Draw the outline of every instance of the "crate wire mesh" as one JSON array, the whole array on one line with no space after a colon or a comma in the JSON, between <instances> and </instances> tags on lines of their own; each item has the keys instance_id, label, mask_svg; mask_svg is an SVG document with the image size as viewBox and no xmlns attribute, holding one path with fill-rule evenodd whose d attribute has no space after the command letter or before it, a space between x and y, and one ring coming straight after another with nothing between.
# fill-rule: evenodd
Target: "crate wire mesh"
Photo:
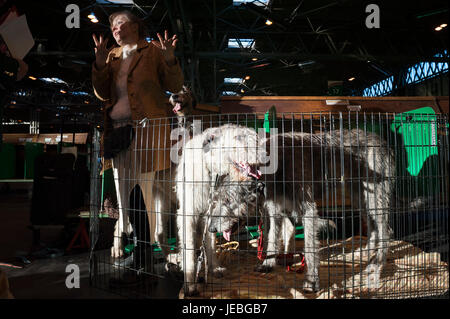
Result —
<instances>
[{"instance_id":1,"label":"crate wire mesh","mask_svg":"<svg viewBox=\"0 0 450 319\"><path fill-rule=\"evenodd\" d=\"M115 166L128 166L127 174L108 173L108 161L99 162L100 154L93 156L91 198L91 284L134 298L172 296L210 298L400 298L441 297L448 293L449 128L447 115L435 114L427 109L402 114L349 112L345 113L288 113L271 116L264 114L236 114L197 116L189 118L194 127L180 128L176 118L156 119L133 123L136 134L149 134L142 125L155 131L172 132L171 141L159 141L134 138L127 155L119 158ZM122 233L107 234L99 227L104 219L115 220L121 209L129 218L131 226ZM105 199L115 202L116 193L111 185L108 198L108 175L117 185L126 183L130 198L126 208L120 205L127 202L119 199L115 208L116 215L109 214ZM252 163L256 150L264 147L264 151L280 154L275 174L264 173L264 166L274 164L272 158L258 166ZM386 254L376 284L371 284L367 267L384 247ZM142 173L138 166L151 154L154 163L171 159L169 168L151 173ZM305 283L309 267L316 262L318 286L312 292ZM269 197L282 204L275 215L268 216L266 205ZM253 136L259 140L282 136L278 145L249 143ZM242 134L232 135L231 140L223 136L230 125L246 128ZM385 238L377 232L380 226L372 218L386 224L389 236ZM122 255L112 259L111 247L116 243ZM167 280L155 291L154 277ZM94 145L94 152L100 152L98 133ZM273 267L261 267L265 257ZM297 140L285 138L296 134L302 137ZM375 246L368 238L379 239ZM319 240L311 239L316 232ZM318 214L307 214L311 209ZM117 223L125 222L119 217Z\"/></svg>"}]
</instances>

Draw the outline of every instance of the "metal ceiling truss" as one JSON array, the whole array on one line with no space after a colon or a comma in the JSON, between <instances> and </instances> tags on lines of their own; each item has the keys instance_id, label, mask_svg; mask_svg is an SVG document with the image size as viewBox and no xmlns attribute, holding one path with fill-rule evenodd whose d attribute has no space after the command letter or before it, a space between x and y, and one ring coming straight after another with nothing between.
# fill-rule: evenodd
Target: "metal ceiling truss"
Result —
<instances>
[{"instance_id":1,"label":"metal ceiling truss","mask_svg":"<svg viewBox=\"0 0 450 319\"><path fill-rule=\"evenodd\" d=\"M177 33L179 40L176 54L185 73L185 81L191 88L200 102L218 104L223 87L223 77L244 76L243 69L256 75L263 69L275 70L299 67L302 63L311 61L336 62L343 61L364 63L369 65L361 76L361 82L373 83L372 75L380 76L380 72L391 75L393 71L387 71L391 66L417 63L421 61L445 62L449 59L445 57L431 57L424 59L426 50L415 35L416 52L399 52L395 42L394 34L381 34L382 39L391 52L383 55L371 52L373 48L365 37L364 30L352 33L350 38L342 40L341 31L337 26L328 25L320 14L350 1L346 0L336 1L314 8L311 1L302 0L297 3L291 1L292 10L288 10L284 3L282 9L275 7L279 0L270 1L266 8L249 3L234 7L232 1L208 0L196 0L193 6L190 2L179 0L163 0L145 1L136 0L134 5L122 6L111 4L97 4L94 0L80 10L85 13L98 8L106 15L114 8L124 7L128 9L136 8L152 32L161 31L152 29L170 26L172 33ZM62 39L59 51L32 51L30 55L38 56L53 55L69 57L92 58L94 52L78 50L75 45L83 32L90 32L89 27L79 32L73 32L69 37ZM231 38L251 38L256 40L256 46L251 48L230 49L227 42ZM254 89L272 93L274 87L268 87L262 82L260 89L255 81L248 89ZM271 26L264 25L267 18L274 22ZM98 30L99 23L91 29ZM262 64L269 64L263 67L257 67ZM101 26L110 29L107 25ZM372 64L367 61L376 62Z\"/></svg>"}]
</instances>

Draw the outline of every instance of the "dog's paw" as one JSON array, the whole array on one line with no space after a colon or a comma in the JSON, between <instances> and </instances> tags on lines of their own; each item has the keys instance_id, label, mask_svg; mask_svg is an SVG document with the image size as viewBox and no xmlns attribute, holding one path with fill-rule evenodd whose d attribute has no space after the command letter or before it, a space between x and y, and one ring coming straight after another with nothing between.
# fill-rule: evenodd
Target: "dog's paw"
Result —
<instances>
[{"instance_id":1,"label":"dog's paw","mask_svg":"<svg viewBox=\"0 0 450 319\"><path fill-rule=\"evenodd\" d=\"M115 258L119 258L123 256L123 252L122 245L121 246L120 241L116 241L115 239L113 247L111 247L111 257Z\"/></svg>"},{"instance_id":2,"label":"dog's paw","mask_svg":"<svg viewBox=\"0 0 450 319\"><path fill-rule=\"evenodd\" d=\"M224 277L224 276L226 272L226 268L224 267L218 267L220 266L216 267L213 271L213 274L215 278L220 278Z\"/></svg>"},{"instance_id":3,"label":"dog's paw","mask_svg":"<svg viewBox=\"0 0 450 319\"><path fill-rule=\"evenodd\" d=\"M367 287L370 289L379 289L381 285L380 282L380 273L381 267L375 264L370 264L366 267L365 271L367 275Z\"/></svg>"},{"instance_id":4,"label":"dog's paw","mask_svg":"<svg viewBox=\"0 0 450 319\"><path fill-rule=\"evenodd\" d=\"M263 263L255 267L255 271L262 272L271 272L275 266L276 264L276 259L274 258L268 258L264 260Z\"/></svg>"},{"instance_id":5,"label":"dog's paw","mask_svg":"<svg viewBox=\"0 0 450 319\"><path fill-rule=\"evenodd\" d=\"M268 265L263 263L263 264L258 265L253 269L257 272L260 272L267 273L272 271L273 270L273 266L272 265Z\"/></svg>"},{"instance_id":6,"label":"dog's paw","mask_svg":"<svg viewBox=\"0 0 450 319\"><path fill-rule=\"evenodd\" d=\"M165 265L165 270L168 272L180 272L180 267L176 264L169 262L168 261Z\"/></svg>"},{"instance_id":7,"label":"dog's paw","mask_svg":"<svg viewBox=\"0 0 450 319\"><path fill-rule=\"evenodd\" d=\"M184 287L184 296L187 297L192 297L200 295L197 289L197 286L198 285L190 283L192 284L185 284Z\"/></svg>"},{"instance_id":8,"label":"dog's paw","mask_svg":"<svg viewBox=\"0 0 450 319\"><path fill-rule=\"evenodd\" d=\"M304 282L303 283L303 290L306 292L311 293L319 291L319 280L310 280L305 278Z\"/></svg>"}]
</instances>

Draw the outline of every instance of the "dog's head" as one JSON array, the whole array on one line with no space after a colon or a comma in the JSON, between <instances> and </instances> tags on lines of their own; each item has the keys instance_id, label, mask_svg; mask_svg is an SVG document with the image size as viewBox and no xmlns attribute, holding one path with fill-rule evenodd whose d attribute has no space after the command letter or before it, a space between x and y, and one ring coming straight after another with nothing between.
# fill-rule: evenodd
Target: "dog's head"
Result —
<instances>
[{"instance_id":1,"label":"dog's head","mask_svg":"<svg viewBox=\"0 0 450 319\"><path fill-rule=\"evenodd\" d=\"M259 217L259 207L262 203L262 199L264 187L263 183L253 180L253 181L237 183L233 182L225 182L216 188L208 213L209 215L209 224L208 230L214 233L218 232L222 234L226 241L230 241L232 234L238 232L246 223L249 218L255 217Z\"/></svg>"},{"instance_id":2,"label":"dog's head","mask_svg":"<svg viewBox=\"0 0 450 319\"><path fill-rule=\"evenodd\" d=\"M258 146L258 137L255 130L244 126L230 124L226 124L219 127L207 129L203 134L203 148L204 158L212 175L217 175L221 176L229 174L230 179L234 181L239 181L252 179L239 168L239 164L245 165L255 171L261 161L266 150Z\"/></svg>"},{"instance_id":3,"label":"dog's head","mask_svg":"<svg viewBox=\"0 0 450 319\"><path fill-rule=\"evenodd\" d=\"M191 91L187 86L183 86L182 90L177 93L172 94L169 99L170 104L173 106L173 112L178 116L186 116L192 114L194 108L196 104L196 100Z\"/></svg>"}]
</instances>

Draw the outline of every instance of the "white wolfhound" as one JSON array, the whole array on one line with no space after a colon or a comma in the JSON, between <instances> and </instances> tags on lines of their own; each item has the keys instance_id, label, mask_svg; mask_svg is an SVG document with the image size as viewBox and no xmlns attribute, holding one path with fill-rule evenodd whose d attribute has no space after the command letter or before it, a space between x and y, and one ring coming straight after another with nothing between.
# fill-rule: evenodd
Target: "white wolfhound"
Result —
<instances>
[{"instance_id":1,"label":"white wolfhound","mask_svg":"<svg viewBox=\"0 0 450 319\"><path fill-rule=\"evenodd\" d=\"M195 136L184 145L182 154L177 169L175 181L179 208L177 212L178 239L180 251L182 255L182 261L180 266L184 272L185 295L195 294L197 290L195 279L196 275L196 253L202 245L202 237L207 220L205 213L208 209L210 201L211 189L217 176L229 175L229 179L237 181L245 178L236 168L235 163L245 163L252 165L259 163L263 154L257 153L257 134L255 130L245 127L229 124L220 127L210 128ZM224 269L218 266L215 250L215 234L207 231L204 240L209 272L220 276Z\"/></svg>"}]
</instances>

